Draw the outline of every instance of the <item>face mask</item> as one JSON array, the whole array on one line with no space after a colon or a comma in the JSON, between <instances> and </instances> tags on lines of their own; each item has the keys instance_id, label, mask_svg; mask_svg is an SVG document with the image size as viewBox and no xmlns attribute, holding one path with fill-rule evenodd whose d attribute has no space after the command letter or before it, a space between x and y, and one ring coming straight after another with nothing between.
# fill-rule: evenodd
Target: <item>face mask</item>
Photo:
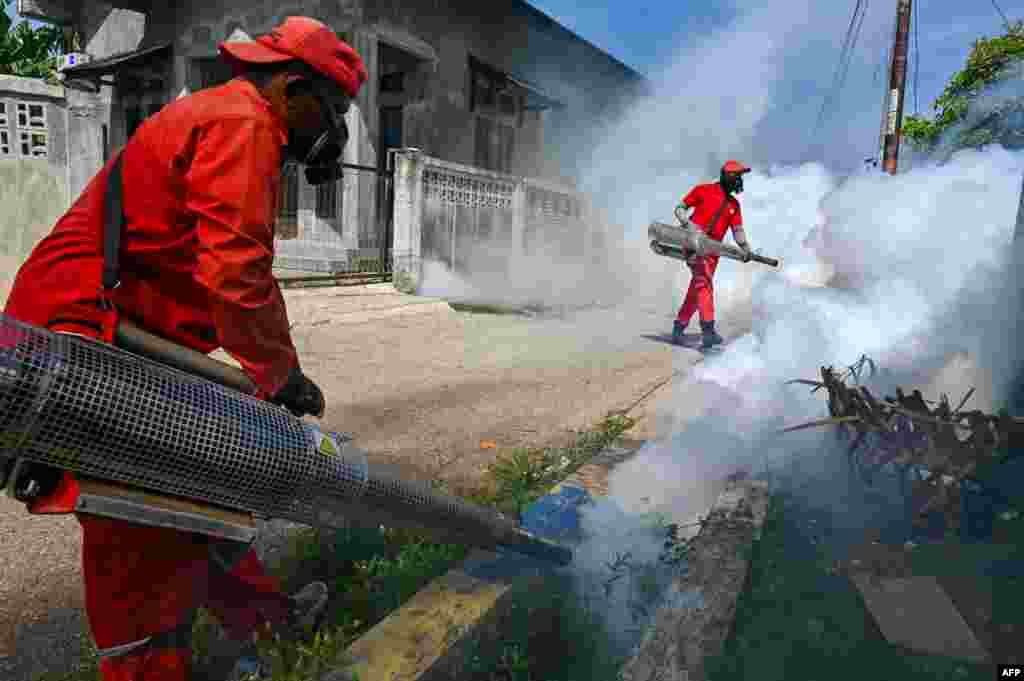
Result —
<instances>
[{"instance_id":1,"label":"face mask","mask_svg":"<svg viewBox=\"0 0 1024 681\"><path fill-rule=\"evenodd\" d=\"M731 194L737 194L743 192L743 180L742 175L723 173L720 178L720 183L724 191Z\"/></svg>"},{"instance_id":2,"label":"face mask","mask_svg":"<svg viewBox=\"0 0 1024 681\"><path fill-rule=\"evenodd\" d=\"M323 113L323 125L319 131L290 131L288 145L286 151L289 158L305 165L307 181L314 186L338 180L342 177L342 168L338 160L349 137L348 130L343 117L342 103L335 104L332 97L313 91L320 103ZM346 109L348 102L343 102Z\"/></svg>"}]
</instances>

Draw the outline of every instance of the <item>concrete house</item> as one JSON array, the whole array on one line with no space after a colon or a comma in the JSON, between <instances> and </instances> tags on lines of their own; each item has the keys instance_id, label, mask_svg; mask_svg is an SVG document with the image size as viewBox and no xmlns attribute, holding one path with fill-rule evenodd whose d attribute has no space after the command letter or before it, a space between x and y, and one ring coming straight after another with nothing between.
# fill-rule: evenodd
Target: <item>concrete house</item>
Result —
<instances>
[{"instance_id":1,"label":"concrete house","mask_svg":"<svg viewBox=\"0 0 1024 681\"><path fill-rule=\"evenodd\" d=\"M351 140L345 158L350 170L340 182L315 188L308 185L300 171L287 173L278 226L278 261L297 269L343 269L362 257L377 257L393 246L390 171L394 166L393 149L414 148L427 157L455 165L465 174L477 171L501 177L533 178L571 192L593 130L620 115L647 87L642 75L580 38L522 0L487 2L419 0L266 2L118 0L115 4L59 0L18 0L18 12L24 16L64 25L77 32L88 61L64 71L66 117L61 135L67 137L67 200L73 200L91 176L129 137L143 120L177 97L226 81L230 76L217 58L216 44L226 39L247 39L266 32L286 16L304 14L328 23L365 58L370 76L348 116ZM535 193L529 198L548 206L560 205L571 217L569 203Z\"/></svg>"}]
</instances>

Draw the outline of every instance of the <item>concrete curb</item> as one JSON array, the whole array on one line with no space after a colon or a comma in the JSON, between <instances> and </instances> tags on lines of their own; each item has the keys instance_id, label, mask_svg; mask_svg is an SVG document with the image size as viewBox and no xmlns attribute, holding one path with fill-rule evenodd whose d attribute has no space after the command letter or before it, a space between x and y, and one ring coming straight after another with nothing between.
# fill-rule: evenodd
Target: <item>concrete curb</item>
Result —
<instances>
[{"instance_id":1,"label":"concrete curb","mask_svg":"<svg viewBox=\"0 0 1024 681\"><path fill-rule=\"evenodd\" d=\"M705 659L721 653L735 616L738 597L744 588L750 564L749 549L759 538L767 512L769 497L767 483L751 480L730 482L713 506L699 535L692 540L688 559L689 569L685 575L675 579L669 590L666 604L657 612L654 625L640 644L637 654L624 665L621 674L622 681L705 681Z\"/></svg>"},{"instance_id":2,"label":"concrete curb","mask_svg":"<svg viewBox=\"0 0 1024 681\"><path fill-rule=\"evenodd\" d=\"M505 624L519 605L518 595L542 583L549 568L532 560L515 555L473 551L466 560L429 584L350 646L348 653L356 662L345 673L356 673L361 681L457 681L468 678L469 656L487 656L496 651ZM522 526L533 533L556 541L573 532L578 524L576 510L590 495L588 488L593 487L598 496L604 496L601 476L595 474L595 467L613 465L635 453L642 443L630 443L626 446L612 446L598 453L591 461L528 508L523 514ZM527 614L533 624L555 616L537 605Z\"/></svg>"}]
</instances>

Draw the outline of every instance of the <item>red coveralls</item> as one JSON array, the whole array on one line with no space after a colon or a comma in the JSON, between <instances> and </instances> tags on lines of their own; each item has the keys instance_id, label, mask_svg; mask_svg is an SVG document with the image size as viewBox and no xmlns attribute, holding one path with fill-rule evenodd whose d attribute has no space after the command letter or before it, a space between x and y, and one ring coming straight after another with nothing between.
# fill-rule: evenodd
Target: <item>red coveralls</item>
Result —
<instances>
[{"instance_id":1,"label":"red coveralls","mask_svg":"<svg viewBox=\"0 0 1024 681\"><path fill-rule=\"evenodd\" d=\"M709 224L718 212L727 196L718 183L710 183L696 186L681 201L685 206L696 209L691 221L712 239L721 242L728 230L742 225L742 217L739 202L735 197L728 196L729 204L724 207L714 225ZM687 264L691 271L691 279L685 300L678 312L677 319L683 326L687 325L695 312L699 310L699 317L702 322L711 322L715 320L713 289L713 278L719 259L719 255L706 255L692 258Z\"/></svg>"},{"instance_id":2,"label":"red coveralls","mask_svg":"<svg viewBox=\"0 0 1024 681\"><path fill-rule=\"evenodd\" d=\"M111 163L102 169L19 270L4 313L36 325L112 341L118 314L167 339L206 353L220 347L236 358L260 389L260 398L276 393L297 361L281 293L272 274L273 232L286 127L251 83L239 79L176 101L143 123L124 149L122 163L126 228L122 239L121 286L108 293L113 310L99 308L103 259L104 199ZM77 515L83 531L83 571L87 612L97 648L111 654L100 661L105 681L186 681L189 667L188 631L193 611L200 606L210 609L234 639L249 638L263 623L283 621L290 605L275 578L266 575L252 548L199 535L87 515ZM151 645L131 645L156 635Z\"/></svg>"}]
</instances>

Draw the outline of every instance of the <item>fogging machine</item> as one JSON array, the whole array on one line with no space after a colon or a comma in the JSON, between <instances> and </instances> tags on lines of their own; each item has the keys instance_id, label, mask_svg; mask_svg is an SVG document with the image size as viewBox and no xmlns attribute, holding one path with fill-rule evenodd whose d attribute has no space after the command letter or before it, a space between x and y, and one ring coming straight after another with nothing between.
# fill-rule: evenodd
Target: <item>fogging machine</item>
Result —
<instances>
[{"instance_id":1,"label":"fogging machine","mask_svg":"<svg viewBox=\"0 0 1024 681\"><path fill-rule=\"evenodd\" d=\"M280 407L254 397L255 387L243 371L122 322L117 331L116 347L87 338L51 332L0 314L0 489L29 504L40 488L32 471L56 471L65 482L62 471L72 471L78 491L72 510L247 542L257 535L256 517L285 519L312 526L334 528L383 525L424 529L438 539L492 550L506 549L565 565L573 559L571 550L528 533L503 514L436 492L429 484L409 481L382 466L368 464L365 453L353 446L350 435L323 431Z\"/></svg>"},{"instance_id":2,"label":"fogging machine","mask_svg":"<svg viewBox=\"0 0 1024 681\"><path fill-rule=\"evenodd\" d=\"M676 226L655 221L648 227L648 236L652 251L658 255L684 261L694 256L715 255L743 262L747 261L744 251L740 248L711 239L701 230L689 222ZM751 253L749 261L763 264L778 268L779 260Z\"/></svg>"}]
</instances>

